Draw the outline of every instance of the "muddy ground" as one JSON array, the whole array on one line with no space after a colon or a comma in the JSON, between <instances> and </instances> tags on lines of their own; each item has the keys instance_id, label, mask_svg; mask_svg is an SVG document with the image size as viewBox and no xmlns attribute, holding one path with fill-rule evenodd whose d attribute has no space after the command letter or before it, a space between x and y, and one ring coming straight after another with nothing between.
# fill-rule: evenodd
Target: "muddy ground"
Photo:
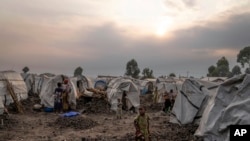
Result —
<instances>
[{"instance_id":1,"label":"muddy ground","mask_svg":"<svg viewBox=\"0 0 250 141\"><path fill-rule=\"evenodd\" d=\"M104 100L96 98L92 99L85 99L81 98L78 102L77 110L84 113L74 117L62 117L58 114L41 111L33 111L32 106L39 101L38 97L30 95L28 99L22 102L25 108L25 114L17 114L10 106L10 114L4 121L4 125L0 127L0 141L129 141L134 140L134 134L135 130L133 126L133 120L137 114L130 112L124 112L123 118L119 120L115 118L115 113L109 110L109 104ZM190 125L181 126L169 122L169 116L161 111L161 104L151 104L152 99L150 95L146 96L141 96L141 101L147 108L147 112L150 118L150 126L152 137L152 141L195 141L202 140L193 136L193 135L198 126Z\"/></svg>"}]
</instances>

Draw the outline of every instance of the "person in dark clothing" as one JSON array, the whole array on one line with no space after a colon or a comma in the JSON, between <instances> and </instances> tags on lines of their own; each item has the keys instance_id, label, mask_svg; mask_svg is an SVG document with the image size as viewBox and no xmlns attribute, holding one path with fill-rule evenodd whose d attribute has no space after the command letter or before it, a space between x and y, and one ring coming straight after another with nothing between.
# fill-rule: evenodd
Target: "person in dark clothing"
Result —
<instances>
[{"instance_id":1,"label":"person in dark clothing","mask_svg":"<svg viewBox=\"0 0 250 141\"><path fill-rule=\"evenodd\" d=\"M62 111L62 95L63 91L62 87L62 83L58 82L57 84L57 88L55 89L54 96L54 112L55 112L58 113L56 112L61 113Z\"/></svg>"},{"instance_id":2,"label":"person in dark clothing","mask_svg":"<svg viewBox=\"0 0 250 141\"><path fill-rule=\"evenodd\" d=\"M164 106L163 111L167 113L170 111L171 105L171 98L169 93L167 92L165 92L164 97L165 103L164 101Z\"/></svg>"},{"instance_id":3,"label":"person in dark clothing","mask_svg":"<svg viewBox=\"0 0 250 141\"><path fill-rule=\"evenodd\" d=\"M170 91L170 97L171 105L170 109L172 110L173 107L175 102L176 94L175 95L172 88Z\"/></svg>"},{"instance_id":4,"label":"person in dark clothing","mask_svg":"<svg viewBox=\"0 0 250 141\"><path fill-rule=\"evenodd\" d=\"M126 91L123 91L122 97L121 102L122 100L122 109L126 111L128 110L127 103L127 95Z\"/></svg>"}]
</instances>

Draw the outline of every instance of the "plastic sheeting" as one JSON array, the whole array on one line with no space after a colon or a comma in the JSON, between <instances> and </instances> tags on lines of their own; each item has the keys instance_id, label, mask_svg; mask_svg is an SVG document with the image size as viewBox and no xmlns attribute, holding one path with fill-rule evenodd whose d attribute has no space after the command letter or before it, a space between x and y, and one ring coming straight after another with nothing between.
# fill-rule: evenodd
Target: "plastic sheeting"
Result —
<instances>
[{"instance_id":1,"label":"plastic sheeting","mask_svg":"<svg viewBox=\"0 0 250 141\"><path fill-rule=\"evenodd\" d=\"M8 104L13 103L13 100L7 89L7 87L6 78L12 85L12 87L19 101L25 99L27 99L28 95L27 92L27 88L25 82L24 82L22 77L19 73L12 71L3 71L5 72L0 72L0 114L4 113L3 112L4 104L6 105L10 105Z\"/></svg>"},{"instance_id":2,"label":"plastic sheeting","mask_svg":"<svg viewBox=\"0 0 250 141\"><path fill-rule=\"evenodd\" d=\"M111 80L108 86L107 93L108 101L110 102L112 111L117 109L117 99L120 98L121 100L123 92L123 91L127 91L127 97L129 101L128 105L129 107L127 108L131 108L133 105L135 108L139 107L140 103L140 99L139 97L140 93L139 90L135 84L129 79L120 78L116 78L112 80Z\"/></svg>"},{"instance_id":3,"label":"plastic sheeting","mask_svg":"<svg viewBox=\"0 0 250 141\"><path fill-rule=\"evenodd\" d=\"M62 75L58 75L50 79L42 89L41 92L40 96L41 100L41 104L45 106L45 107L52 108L54 107L54 92L56 87L57 89L57 83L59 82L63 82L63 78ZM76 89L72 81L70 80L69 79L69 84L71 87L71 91L69 95L69 103L71 103L75 105L76 105L76 101L77 95Z\"/></svg>"},{"instance_id":4,"label":"plastic sheeting","mask_svg":"<svg viewBox=\"0 0 250 141\"><path fill-rule=\"evenodd\" d=\"M250 75L248 74L238 76L234 77L226 81L220 85L217 92L208 103L207 107L204 111L199 127L196 132L195 135L203 137L205 141L211 141L209 140L218 141L229 141L229 131L230 133L229 126L232 125L243 125L250 124Z\"/></svg>"},{"instance_id":5,"label":"plastic sheeting","mask_svg":"<svg viewBox=\"0 0 250 141\"><path fill-rule=\"evenodd\" d=\"M149 91L152 92L154 87L154 83L150 81L146 80L139 80L137 79L133 81L137 86L139 88L140 92L140 93L144 95L145 94Z\"/></svg>"},{"instance_id":6,"label":"plastic sheeting","mask_svg":"<svg viewBox=\"0 0 250 141\"><path fill-rule=\"evenodd\" d=\"M213 87L217 85L212 83L207 82L207 83L201 81L197 79L186 79L182 85L182 87L177 96L172 111L173 116L171 116L170 121L170 122L182 124L197 123L203 112L206 106L209 99L213 95L213 91L209 91L207 87Z\"/></svg>"},{"instance_id":7,"label":"plastic sheeting","mask_svg":"<svg viewBox=\"0 0 250 141\"><path fill-rule=\"evenodd\" d=\"M173 91L173 93L178 93L179 90L181 86L181 84L179 84L172 82L158 82L160 83L156 83L156 86L158 90L158 96L157 103L164 103L164 93L166 92L170 92L171 88Z\"/></svg>"},{"instance_id":8,"label":"plastic sheeting","mask_svg":"<svg viewBox=\"0 0 250 141\"><path fill-rule=\"evenodd\" d=\"M107 86L107 82L104 80L97 80L94 85L94 88L98 89L105 90Z\"/></svg>"}]
</instances>

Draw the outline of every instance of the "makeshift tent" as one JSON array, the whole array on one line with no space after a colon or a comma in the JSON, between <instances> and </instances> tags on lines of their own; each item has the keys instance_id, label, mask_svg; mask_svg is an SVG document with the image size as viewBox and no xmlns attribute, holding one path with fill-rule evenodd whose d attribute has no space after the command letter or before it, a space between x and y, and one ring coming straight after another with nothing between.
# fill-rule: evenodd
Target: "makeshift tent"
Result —
<instances>
[{"instance_id":1,"label":"makeshift tent","mask_svg":"<svg viewBox=\"0 0 250 141\"><path fill-rule=\"evenodd\" d=\"M173 93L178 93L179 88L180 90L181 84L182 83L176 83L176 82L173 78L169 77L170 78L157 78L156 82L156 86L158 91L158 96L157 103L162 103L164 102L164 98L163 97L165 92L170 92L171 88L173 91Z\"/></svg>"},{"instance_id":2,"label":"makeshift tent","mask_svg":"<svg viewBox=\"0 0 250 141\"><path fill-rule=\"evenodd\" d=\"M84 94L88 96L92 96L93 94L93 93L86 90L88 88L93 88L93 79L87 77L82 75L78 75L80 76L70 78L70 79L76 87L75 87L78 94L79 95Z\"/></svg>"},{"instance_id":3,"label":"makeshift tent","mask_svg":"<svg viewBox=\"0 0 250 141\"><path fill-rule=\"evenodd\" d=\"M26 73L21 73L21 75L26 85L28 92L31 91L32 91L32 90L34 86L35 79L35 75L34 74Z\"/></svg>"},{"instance_id":4,"label":"makeshift tent","mask_svg":"<svg viewBox=\"0 0 250 141\"><path fill-rule=\"evenodd\" d=\"M27 92L27 88L25 82L24 82L22 77L19 73L12 71L4 71L0 72L0 114L3 114L4 106L5 105L9 105L9 104L14 102L10 93L7 88L7 81L9 82L14 92L15 96L16 97L18 101L25 99L28 97Z\"/></svg>"},{"instance_id":5,"label":"makeshift tent","mask_svg":"<svg viewBox=\"0 0 250 141\"><path fill-rule=\"evenodd\" d=\"M141 94L152 94L154 86L153 82L147 81L143 81L140 86L141 86L140 89L141 87L140 91L141 89Z\"/></svg>"},{"instance_id":6,"label":"makeshift tent","mask_svg":"<svg viewBox=\"0 0 250 141\"><path fill-rule=\"evenodd\" d=\"M156 79L156 83L166 82L167 83L174 83L175 81L174 77L159 77Z\"/></svg>"},{"instance_id":7,"label":"makeshift tent","mask_svg":"<svg viewBox=\"0 0 250 141\"><path fill-rule=\"evenodd\" d=\"M52 77L49 77L45 75L41 75L39 76L35 75L34 80L34 86L33 84L34 87L32 92L35 94L41 95L40 94L44 86L46 86L48 82Z\"/></svg>"},{"instance_id":8,"label":"makeshift tent","mask_svg":"<svg viewBox=\"0 0 250 141\"><path fill-rule=\"evenodd\" d=\"M96 80L95 84L94 85L95 90L96 89L105 90L107 87L107 82L104 80Z\"/></svg>"},{"instance_id":9,"label":"makeshift tent","mask_svg":"<svg viewBox=\"0 0 250 141\"><path fill-rule=\"evenodd\" d=\"M132 81L136 84L140 91L140 94L147 94L151 93L152 94L154 87L154 83L152 81L144 80L139 80L137 79Z\"/></svg>"},{"instance_id":10,"label":"makeshift tent","mask_svg":"<svg viewBox=\"0 0 250 141\"><path fill-rule=\"evenodd\" d=\"M107 97L109 102L110 102L112 111L117 109L117 99L120 98L121 100L123 92L124 91L128 92L127 93L128 101L128 108L131 108L133 106L137 109L140 104L140 99L139 97L140 93L138 87L131 81L133 80L127 79L120 77L121 78L116 78L111 80L108 86L107 93Z\"/></svg>"},{"instance_id":11,"label":"makeshift tent","mask_svg":"<svg viewBox=\"0 0 250 141\"><path fill-rule=\"evenodd\" d=\"M172 110L172 115L170 119L170 122L183 124L187 124L196 122L198 123L201 116L203 112L208 100L214 93L216 92L208 89L216 89L217 85L213 83L209 82L202 81L197 79L186 79L183 83L178 95L177 96L175 100L175 103Z\"/></svg>"},{"instance_id":12,"label":"makeshift tent","mask_svg":"<svg viewBox=\"0 0 250 141\"><path fill-rule=\"evenodd\" d=\"M26 73L23 73L21 74L26 84L28 92L32 92L31 93L40 95L40 93L42 89L46 84L49 80L49 79L53 77L53 75L51 74L47 74L49 75L43 74L39 75Z\"/></svg>"},{"instance_id":13,"label":"makeshift tent","mask_svg":"<svg viewBox=\"0 0 250 141\"><path fill-rule=\"evenodd\" d=\"M213 82L217 84L221 84L222 83L229 78L227 77L205 77L201 79L201 80Z\"/></svg>"},{"instance_id":14,"label":"makeshift tent","mask_svg":"<svg viewBox=\"0 0 250 141\"><path fill-rule=\"evenodd\" d=\"M56 76L55 76L49 79L49 80L42 89L41 92L40 96L41 100L41 104L45 106L45 107L52 108L54 107L54 92L56 87L57 89L57 83L60 82L62 83L64 78L68 78L66 76L62 75L58 75ZM71 87L71 91L69 95L69 99L68 99L70 104L74 104L72 105L76 106L76 102L77 94L75 86L71 80L69 78L69 84Z\"/></svg>"},{"instance_id":15,"label":"makeshift tent","mask_svg":"<svg viewBox=\"0 0 250 141\"><path fill-rule=\"evenodd\" d=\"M226 81L219 86L217 91L215 95L210 99L206 108L203 114L198 128L195 135L204 137L204 141L229 141L230 125L250 125L250 86L250 74L243 74L245 75L236 76Z\"/></svg>"}]
</instances>

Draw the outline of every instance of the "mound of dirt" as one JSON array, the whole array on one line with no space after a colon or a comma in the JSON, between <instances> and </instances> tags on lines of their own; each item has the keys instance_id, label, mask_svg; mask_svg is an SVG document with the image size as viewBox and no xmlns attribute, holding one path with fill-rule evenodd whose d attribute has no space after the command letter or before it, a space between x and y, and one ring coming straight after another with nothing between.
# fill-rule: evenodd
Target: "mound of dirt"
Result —
<instances>
[{"instance_id":1,"label":"mound of dirt","mask_svg":"<svg viewBox=\"0 0 250 141\"><path fill-rule=\"evenodd\" d=\"M84 109L85 113L97 113L106 114L115 113L111 110L110 109L110 104L105 99L101 98L94 98L96 97L91 98L87 98L81 97L77 102L77 108L78 110L83 109Z\"/></svg>"},{"instance_id":2,"label":"mound of dirt","mask_svg":"<svg viewBox=\"0 0 250 141\"><path fill-rule=\"evenodd\" d=\"M89 118L81 116L77 116L73 117L58 117L54 123L52 123L53 126L53 124L59 127L60 128L70 128L82 130L91 128L97 125L98 125L98 123Z\"/></svg>"}]
</instances>

